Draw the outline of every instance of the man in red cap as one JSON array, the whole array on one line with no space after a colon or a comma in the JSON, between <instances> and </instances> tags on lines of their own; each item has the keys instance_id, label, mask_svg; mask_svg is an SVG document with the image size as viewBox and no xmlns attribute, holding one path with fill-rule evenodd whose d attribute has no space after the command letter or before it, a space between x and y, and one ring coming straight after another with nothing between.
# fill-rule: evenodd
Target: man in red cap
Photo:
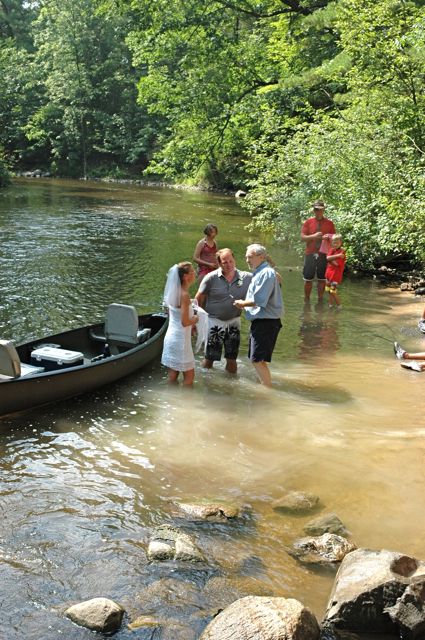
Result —
<instances>
[{"instance_id":1,"label":"man in red cap","mask_svg":"<svg viewBox=\"0 0 425 640\"><path fill-rule=\"evenodd\" d=\"M306 243L305 256L303 271L305 302L309 302L314 279L317 278L318 301L322 302L326 283L325 274L327 263L326 257L330 244L330 238L335 232L335 228L332 221L324 217L325 205L322 200L316 200L313 204L313 210L314 216L309 218L303 223L301 231L301 240Z\"/></svg>"}]
</instances>

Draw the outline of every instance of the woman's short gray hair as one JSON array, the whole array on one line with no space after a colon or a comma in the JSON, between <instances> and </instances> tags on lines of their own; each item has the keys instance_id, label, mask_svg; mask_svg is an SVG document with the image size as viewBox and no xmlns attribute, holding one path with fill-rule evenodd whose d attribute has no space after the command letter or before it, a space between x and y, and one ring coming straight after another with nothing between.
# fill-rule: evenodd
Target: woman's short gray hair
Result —
<instances>
[{"instance_id":1,"label":"woman's short gray hair","mask_svg":"<svg viewBox=\"0 0 425 640\"><path fill-rule=\"evenodd\" d=\"M247 248L247 252L250 252L256 254L254 255L259 255L266 256L267 254L266 248L258 243L250 244Z\"/></svg>"}]
</instances>

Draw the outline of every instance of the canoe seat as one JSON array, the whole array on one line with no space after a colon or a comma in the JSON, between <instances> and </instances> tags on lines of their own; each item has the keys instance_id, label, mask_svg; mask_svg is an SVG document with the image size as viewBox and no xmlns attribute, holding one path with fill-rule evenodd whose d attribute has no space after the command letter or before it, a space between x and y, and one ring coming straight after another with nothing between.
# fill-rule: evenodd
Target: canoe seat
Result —
<instances>
[{"instance_id":1,"label":"canoe seat","mask_svg":"<svg viewBox=\"0 0 425 640\"><path fill-rule=\"evenodd\" d=\"M128 305L113 303L107 307L104 328L104 335L101 336L92 332L90 334L92 338L108 343L112 354L120 353L119 347L127 347L139 344L149 338L152 330L149 328L140 329L138 317L135 307Z\"/></svg>"},{"instance_id":2,"label":"canoe seat","mask_svg":"<svg viewBox=\"0 0 425 640\"><path fill-rule=\"evenodd\" d=\"M12 341L6 340L0 340L0 380L5 380L13 378L17 378L39 373L44 371L44 368L24 363L21 363L19 356Z\"/></svg>"}]
</instances>

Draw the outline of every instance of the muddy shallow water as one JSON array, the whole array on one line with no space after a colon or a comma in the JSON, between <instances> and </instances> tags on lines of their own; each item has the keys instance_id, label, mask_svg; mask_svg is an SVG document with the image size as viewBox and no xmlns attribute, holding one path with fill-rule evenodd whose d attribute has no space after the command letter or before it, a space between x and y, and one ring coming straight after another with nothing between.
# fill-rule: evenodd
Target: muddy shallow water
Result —
<instances>
[{"instance_id":1,"label":"muddy shallow water","mask_svg":"<svg viewBox=\"0 0 425 640\"><path fill-rule=\"evenodd\" d=\"M63 605L102 595L123 603L132 617L143 614L174 622L174 637L189 640L198 636L215 607L204 588L211 576L256 577L272 594L299 598L321 618L333 583L334 571L304 567L286 553L285 547L303 534L303 527L312 516L288 516L273 510L272 503L288 489L310 491L320 496L320 508L314 513L337 512L358 545L374 549L387 548L425 558L423 494L425 438L424 397L425 375L403 370L393 356L391 342L396 339L409 349L425 348L425 339L415 327L424 301L368 281L345 280L342 291L343 310L303 309L300 259L277 245L270 247L282 274L286 314L272 365L274 389L260 388L245 354L246 322L237 378L229 378L221 365L209 373L197 368L195 389L168 388L159 362L120 383L90 395L1 420L0 505L0 619L5 638L92 638L92 634L62 618ZM219 246L232 246L242 268L245 245L259 238L246 230L247 218L231 198L150 189L59 181L20 181L0 196L1 252L0 287L2 294L0 313L3 337L22 340L97 320L112 300L136 305L141 312L159 307L166 269L177 260L189 258L206 222L219 224ZM230 501L246 506L247 516L227 525L184 525L210 559L208 565L194 569L168 563L158 566L147 562L146 548L153 526L172 521L171 502L205 499ZM132 632L123 627L115 638L166 638L166 633L148 626Z\"/></svg>"}]
</instances>

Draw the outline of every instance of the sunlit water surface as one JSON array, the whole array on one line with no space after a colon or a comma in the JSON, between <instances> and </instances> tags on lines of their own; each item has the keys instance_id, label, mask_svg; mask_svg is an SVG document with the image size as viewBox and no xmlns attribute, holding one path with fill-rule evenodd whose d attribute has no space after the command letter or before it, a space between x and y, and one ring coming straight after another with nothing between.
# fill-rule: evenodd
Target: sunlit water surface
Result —
<instances>
[{"instance_id":1,"label":"sunlit water surface","mask_svg":"<svg viewBox=\"0 0 425 640\"><path fill-rule=\"evenodd\" d=\"M423 491L424 484L425 423L423 407L425 376L402 369L393 356L391 343L395 338L411 350L425 347L416 325L424 301L371 282L346 279L342 287L343 310L303 309L300 258L245 229L249 219L231 198L147 188L74 182L21 180L0 194L0 275L2 336L19 341L102 319L106 306L113 301L133 304L142 312L159 309L166 271L175 261L189 259L207 221L219 225L219 245L234 248L238 265L244 268L245 245L256 240L267 242L282 274L286 314L272 365L274 388L270 391L260 388L246 356L246 322L237 378L229 378L221 365L212 372L201 371L197 355L196 385L192 391L166 386L166 374L157 361L144 371L99 392L0 421L0 620L3 636L9 640L64 637L74 640L94 637L62 616L67 605L101 595L123 603L129 613L126 623L141 614L173 622L174 628L148 626L132 632L124 625L115 638L197 638L215 609L202 592L211 575L256 577L275 595L299 598L321 618L333 583L334 571L305 567L288 555L284 548L303 535L303 527L312 516L287 516L273 510L273 501L292 489L313 492L320 497L321 508L315 514L334 511L346 525L357 545L374 549L387 548L425 558ZM247 515L239 522L222 525L185 525L209 558L209 564L195 569L169 564L158 566L147 562L146 548L153 526L172 521L173 501L225 500L246 506ZM168 602L142 599L146 586L171 577Z\"/></svg>"}]
</instances>

